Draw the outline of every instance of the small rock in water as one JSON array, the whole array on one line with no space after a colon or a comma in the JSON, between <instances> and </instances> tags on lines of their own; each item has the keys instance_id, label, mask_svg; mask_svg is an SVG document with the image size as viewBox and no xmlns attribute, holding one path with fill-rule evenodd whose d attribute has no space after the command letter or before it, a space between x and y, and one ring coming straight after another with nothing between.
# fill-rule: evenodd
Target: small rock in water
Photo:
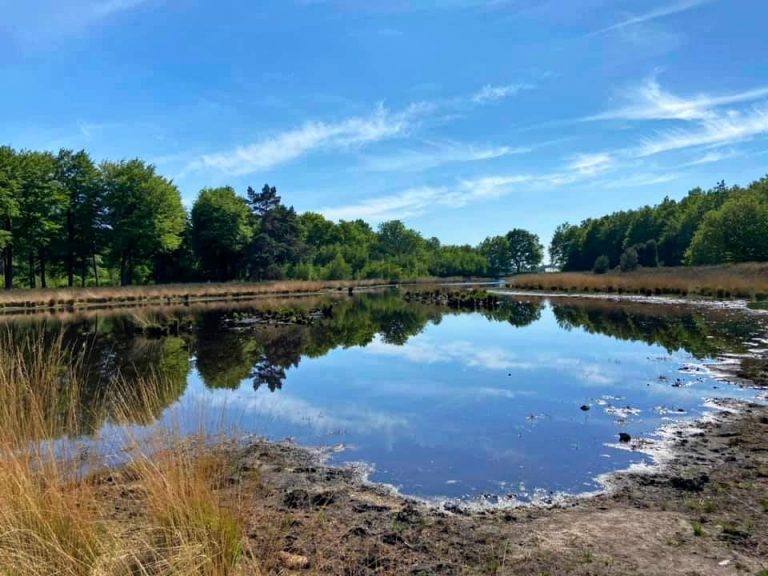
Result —
<instances>
[{"instance_id":1,"label":"small rock in water","mask_svg":"<svg viewBox=\"0 0 768 576\"><path fill-rule=\"evenodd\" d=\"M585 404L580 407L580 410L585 411L585 412L590 410L590 406Z\"/></svg>"},{"instance_id":2,"label":"small rock in water","mask_svg":"<svg viewBox=\"0 0 768 576\"><path fill-rule=\"evenodd\" d=\"M620 432L619 434L619 438L620 442L625 443L627 443L631 441L631 435L625 432Z\"/></svg>"}]
</instances>

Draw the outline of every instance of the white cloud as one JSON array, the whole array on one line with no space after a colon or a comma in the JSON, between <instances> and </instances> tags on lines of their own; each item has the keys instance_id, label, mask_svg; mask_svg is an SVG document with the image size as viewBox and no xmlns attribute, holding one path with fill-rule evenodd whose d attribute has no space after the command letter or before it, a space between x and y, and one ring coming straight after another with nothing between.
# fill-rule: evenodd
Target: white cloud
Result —
<instances>
[{"instance_id":1,"label":"white cloud","mask_svg":"<svg viewBox=\"0 0 768 576\"><path fill-rule=\"evenodd\" d=\"M715 108L729 105L753 101L768 97L768 87L761 87L737 93L715 96L703 94L688 98L679 97L663 90L656 79L651 78L638 88L625 92L623 97L630 102L627 106L589 117L584 120L607 120L611 119L626 120L676 120L687 121L711 119L716 117Z\"/></svg>"},{"instance_id":2,"label":"white cloud","mask_svg":"<svg viewBox=\"0 0 768 576\"><path fill-rule=\"evenodd\" d=\"M661 174L647 173L640 173L625 177L614 177L601 183L602 187L608 189L634 188L662 184L678 179L680 175L676 173L665 173Z\"/></svg>"},{"instance_id":3,"label":"white cloud","mask_svg":"<svg viewBox=\"0 0 768 576\"><path fill-rule=\"evenodd\" d=\"M698 166L715 163L719 162L723 160L733 158L740 155L734 150L728 150L726 151L714 151L708 152L697 158L683 165L684 166Z\"/></svg>"},{"instance_id":4,"label":"white cloud","mask_svg":"<svg viewBox=\"0 0 768 576\"><path fill-rule=\"evenodd\" d=\"M504 349L491 347L479 347L467 341L457 341L445 343L437 343L425 338L411 341L402 346L387 344L378 337L363 349L366 353L383 356L394 356L414 363L429 364L451 362L458 362L472 368L478 367L493 370L510 370L514 369L527 370L534 368L534 364L521 361Z\"/></svg>"},{"instance_id":5,"label":"white cloud","mask_svg":"<svg viewBox=\"0 0 768 576\"><path fill-rule=\"evenodd\" d=\"M30 47L42 47L59 38L79 34L121 13L130 11L151 3L156 0L72 0L68 2L62 2L58 0L26 0L14 2L6 2L3 6L3 23L14 38L24 45Z\"/></svg>"},{"instance_id":6,"label":"white cloud","mask_svg":"<svg viewBox=\"0 0 768 576\"><path fill-rule=\"evenodd\" d=\"M517 83L519 84L499 85L486 85L478 92L471 96L471 101L476 104L487 104L502 100L515 95L524 90L534 89L533 85L525 83Z\"/></svg>"},{"instance_id":7,"label":"white cloud","mask_svg":"<svg viewBox=\"0 0 768 576\"><path fill-rule=\"evenodd\" d=\"M680 127L659 130L641 139L639 145L622 148L611 152L614 157L625 159L639 159L663 153L698 147L715 147L743 142L768 133L768 103L760 102L737 110L734 105L768 99L768 87L761 87L729 94L714 95L702 94L687 98L674 95L664 90L655 79L650 79L638 88L625 93L624 98L629 101L628 105L583 119L589 121L614 119L628 121L673 121L679 123ZM700 165L725 159L724 155L717 156L713 153L699 162L689 163L688 166Z\"/></svg>"},{"instance_id":8,"label":"white cloud","mask_svg":"<svg viewBox=\"0 0 768 576\"><path fill-rule=\"evenodd\" d=\"M610 154L604 153L595 153L593 154L579 154L575 156L567 166L568 170L572 171L585 176L592 176L609 170L615 165L615 159Z\"/></svg>"},{"instance_id":9,"label":"white cloud","mask_svg":"<svg viewBox=\"0 0 768 576\"><path fill-rule=\"evenodd\" d=\"M307 122L303 126L280 133L246 146L241 146L229 151L204 155L192 162L188 168L192 170L206 169L214 169L230 175L242 175L272 168L291 161L313 151L324 149L335 150L358 146L405 135L411 127L412 120L426 109L422 106L413 106L400 113L392 113L380 104L371 115L360 117L353 117L335 123L315 122Z\"/></svg>"},{"instance_id":10,"label":"white cloud","mask_svg":"<svg viewBox=\"0 0 768 576\"><path fill-rule=\"evenodd\" d=\"M425 150L407 150L391 155L367 157L363 159L362 169L377 172L392 172L421 171L452 163L465 163L489 160L531 152L532 148L528 147L511 147L507 146L485 147L454 143L438 143Z\"/></svg>"},{"instance_id":11,"label":"white cloud","mask_svg":"<svg viewBox=\"0 0 768 576\"><path fill-rule=\"evenodd\" d=\"M296 128L280 132L251 144L236 147L230 150L202 155L188 164L185 171L214 170L230 175L243 175L276 167L318 150L342 150L391 139L409 136L420 120L442 109L460 107L469 103L483 103L500 99L533 86L520 84L505 86L487 86L475 95L442 101L417 102L398 112L392 112L380 104L370 115L353 117L334 122L310 121ZM441 152L429 156L389 159L394 162L434 165L457 161L476 161L527 151L522 148L499 147L493 148L477 148L457 146L447 146ZM118 0L124 3L131 0Z\"/></svg>"},{"instance_id":12,"label":"white cloud","mask_svg":"<svg viewBox=\"0 0 768 576\"><path fill-rule=\"evenodd\" d=\"M408 421L400 416L371 410L361 406L347 405L335 408L335 414L328 406L318 406L284 392L277 394L255 394L251 388L242 388L235 391L207 391L192 395L187 401L211 409L230 408L235 416L239 413L253 422L255 417L271 419L315 430L320 433L335 433L340 430L361 433L379 432L390 433L408 428Z\"/></svg>"},{"instance_id":13,"label":"white cloud","mask_svg":"<svg viewBox=\"0 0 768 576\"><path fill-rule=\"evenodd\" d=\"M397 194L368 199L355 204L321 209L320 212L327 218L333 220L352 220L360 218L372 223L376 223L395 218L405 218L423 213L432 205L437 202L445 195L449 194L449 190L444 187L425 187L409 188Z\"/></svg>"},{"instance_id":14,"label":"white cloud","mask_svg":"<svg viewBox=\"0 0 768 576\"><path fill-rule=\"evenodd\" d=\"M692 129L680 129L660 131L653 137L645 138L636 152L638 157L645 157L667 152L702 146L721 146L749 140L762 135L768 134L768 106L755 106L745 112L732 111L701 121L697 127Z\"/></svg>"},{"instance_id":15,"label":"white cloud","mask_svg":"<svg viewBox=\"0 0 768 576\"><path fill-rule=\"evenodd\" d=\"M713 1L714 0L681 0L670 4L664 5L643 14L631 17L592 33L591 35L597 35L619 30L688 11Z\"/></svg>"},{"instance_id":16,"label":"white cloud","mask_svg":"<svg viewBox=\"0 0 768 576\"><path fill-rule=\"evenodd\" d=\"M476 201L495 199L511 193L523 185L530 187L549 188L575 182L584 176L575 172L560 171L551 173L498 175L461 180L451 185L415 187L390 195L373 198L351 205L326 208L319 210L326 218L333 220L362 218L374 224L392 219L399 219L417 216L438 208L460 208Z\"/></svg>"}]
</instances>

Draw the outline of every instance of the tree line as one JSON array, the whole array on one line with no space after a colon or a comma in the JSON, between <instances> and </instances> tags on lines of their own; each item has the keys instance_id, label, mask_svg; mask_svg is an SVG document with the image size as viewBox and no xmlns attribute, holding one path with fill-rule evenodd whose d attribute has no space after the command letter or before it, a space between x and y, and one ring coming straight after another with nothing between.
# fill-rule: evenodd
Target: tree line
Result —
<instances>
[{"instance_id":1,"label":"tree line","mask_svg":"<svg viewBox=\"0 0 768 576\"><path fill-rule=\"evenodd\" d=\"M567 271L593 270L599 274L618 267L625 272L640 267L720 264L768 260L768 176L752 183L748 187L726 186L723 181L710 190L693 189L680 201L665 198L661 203L634 210L616 212L599 218L586 219L578 225L562 224L557 228L550 245L550 255L554 264Z\"/></svg>"},{"instance_id":2,"label":"tree line","mask_svg":"<svg viewBox=\"0 0 768 576\"><path fill-rule=\"evenodd\" d=\"M177 282L291 279L322 280L384 278L393 280L429 276L500 276L537 269L543 258L543 248L537 236L519 228L499 236L489 237L478 245L444 245L436 238L426 238L397 219L383 223L375 230L363 220L333 222L314 212L299 213L283 202L275 187L266 185L258 191L250 186L242 197L230 186L202 189L190 211L185 210L178 187L150 164L138 159L96 164L85 151L62 150L58 153L21 150L0 146L0 271L6 288L118 284L122 285Z\"/></svg>"}]
</instances>

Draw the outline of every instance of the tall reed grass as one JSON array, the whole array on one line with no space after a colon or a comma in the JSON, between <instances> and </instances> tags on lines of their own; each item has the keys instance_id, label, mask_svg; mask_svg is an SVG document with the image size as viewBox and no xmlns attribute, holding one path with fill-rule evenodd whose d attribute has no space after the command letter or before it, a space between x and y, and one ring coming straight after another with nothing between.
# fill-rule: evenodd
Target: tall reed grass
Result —
<instances>
[{"instance_id":1,"label":"tall reed grass","mask_svg":"<svg viewBox=\"0 0 768 576\"><path fill-rule=\"evenodd\" d=\"M370 288L390 286L397 283L385 280L356 280L352 281L280 281L253 283L219 283L87 288L19 289L0 292L0 313L42 310L59 311L66 310L70 311L97 307L184 304L217 301L235 301L270 296L281 296L343 291L352 288ZM435 279L426 278L404 282L409 284L435 282ZM444 282L450 279L439 279Z\"/></svg>"},{"instance_id":2,"label":"tall reed grass","mask_svg":"<svg viewBox=\"0 0 768 576\"><path fill-rule=\"evenodd\" d=\"M605 274L596 274L588 272L532 274L519 275L508 279L508 286L519 289L545 291L621 293L631 294L699 296L715 298L743 298L755 300L768 299L768 263L750 263L734 265L703 267L648 268L626 273L612 272Z\"/></svg>"},{"instance_id":3,"label":"tall reed grass","mask_svg":"<svg viewBox=\"0 0 768 576\"><path fill-rule=\"evenodd\" d=\"M17 342L8 333L0 334L0 574L81 576L176 575L227 576L235 573L243 558L241 520L219 495L227 461L204 441L179 440L172 430L159 430L148 438L134 438L127 450L128 463L117 470L108 470L98 455L84 463L84 455L66 447L78 444L61 440L81 437L82 410L108 411L114 421L142 421L137 411L146 410L145 420L157 412L157 401L152 392L128 394L119 381L104 382L106 392L85 408L80 391L85 369L80 352L69 350L59 338L52 341L32 336ZM158 390L157 383L142 387L140 382L132 385L140 390ZM258 575L257 566L248 571Z\"/></svg>"}]
</instances>

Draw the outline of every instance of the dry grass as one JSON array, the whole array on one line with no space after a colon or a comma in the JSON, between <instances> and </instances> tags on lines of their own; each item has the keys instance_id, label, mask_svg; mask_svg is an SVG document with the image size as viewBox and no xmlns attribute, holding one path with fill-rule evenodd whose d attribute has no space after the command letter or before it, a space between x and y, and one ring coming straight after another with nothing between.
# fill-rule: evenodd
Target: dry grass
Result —
<instances>
[{"instance_id":1,"label":"dry grass","mask_svg":"<svg viewBox=\"0 0 768 576\"><path fill-rule=\"evenodd\" d=\"M50 342L32 338L18 343L7 334L0 336L0 573L20 576L46 574L68 576L121 575L179 575L226 576L235 572L242 560L242 533L240 519L222 502L218 489L226 466L204 442L182 443L169 431L154 434L149 442L134 440L128 453L131 462L121 471L106 471L98 457L86 459L57 439L78 437L81 406L78 387L82 373L82 363L58 341ZM120 385L111 382L109 405L154 412L152 397L134 394L128 401L119 400ZM107 401L94 410L107 410ZM127 508L129 513L121 515L120 510ZM259 574L254 566L250 573Z\"/></svg>"},{"instance_id":2,"label":"dry grass","mask_svg":"<svg viewBox=\"0 0 768 576\"><path fill-rule=\"evenodd\" d=\"M508 280L508 286L519 289L549 291L625 293L651 295L661 295L665 294L722 298L746 298L754 300L768 299L768 263L749 263L745 264L706 267L676 268L648 268L629 273L610 272L602 275L589 272L567 273L529 274L513 277Z\"/></svg>"},{"instance_id":3,"label":"dry grass","mask_svg":"<svg viewBox=\"0 0 768 576\"><path fill-rule=\"evenodd\" d=\"M102 307L122 305L179 304L217 300L237 300L272 295L302 294L344 290L350 287L371 287L389 284L381 280L363 280L361 281L288 281L253 283L184 284L122 287L80 288L66 289L62 288L26 290L22 289L0 292L0 311L13 311L21 309L36 309L69 310L91 307Z\"/></svg>"},{"instance_id":4,"label":"dry grass","mask_svg":"<svg viewBox=\"0 0 768 576\"><path fill-rule=\"evenodd\" d=\"M253 283L217 283L88 288L17 289L0 292L0 313L9 313L45 310L56 312L123 306L140 306L202 303L220 301L235 301L267 297L338 292L353 288L369 289L400 284L417 284L465 280L460 278L425 278L398 282L383 280L317 281L280 281Z\"/></svg>"}]
</instances>

